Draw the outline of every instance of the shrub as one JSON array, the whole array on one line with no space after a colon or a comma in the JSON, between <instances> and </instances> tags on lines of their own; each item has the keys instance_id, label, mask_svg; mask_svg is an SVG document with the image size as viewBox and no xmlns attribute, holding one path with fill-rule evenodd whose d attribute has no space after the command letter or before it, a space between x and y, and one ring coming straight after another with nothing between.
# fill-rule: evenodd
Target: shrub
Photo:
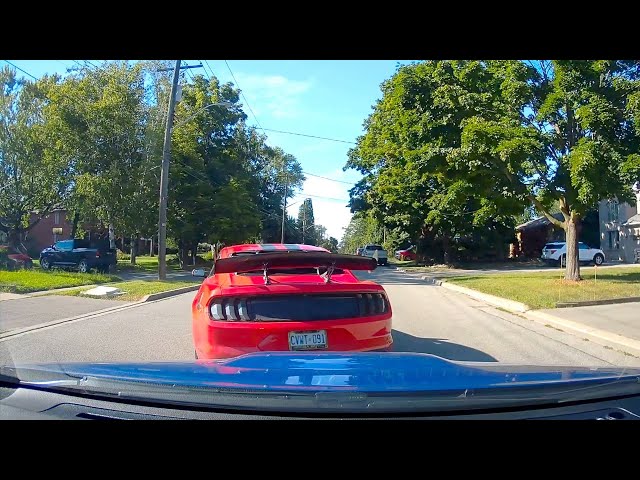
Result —
<instances>
[{"instance_id":1,"label":"shrub","mask_svg":"<svg viewBox=\"0 0 640 480\"><path fill-rule=\"evenodd\" d=\"M116 252L117 260L130 260L130 255L125 253L119 249L117 249L117 254Z\"/></svg>"}]
</instances>

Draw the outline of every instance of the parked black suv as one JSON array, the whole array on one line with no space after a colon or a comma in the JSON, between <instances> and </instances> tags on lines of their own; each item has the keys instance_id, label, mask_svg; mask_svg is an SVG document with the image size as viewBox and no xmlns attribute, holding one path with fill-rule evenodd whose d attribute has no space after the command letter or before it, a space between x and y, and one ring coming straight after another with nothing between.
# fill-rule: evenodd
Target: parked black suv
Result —
<instances>
[{"instance_id":1,"label":"parked black suv","mask_svg":"<svg viewBox=\"0 0 640 480\"><path fill-rule=\"evenodd\" d=\"M60 240L53 245L44 249L40 254L40 265L45 271L53 267L76 269L82 273L86 273L95 268L98 272L104 273L108 272L111 265L116 265L117 261L115 248L110 250L108 242L93 243L87 240L80 239Z\"/></svg>"}]
</instances>

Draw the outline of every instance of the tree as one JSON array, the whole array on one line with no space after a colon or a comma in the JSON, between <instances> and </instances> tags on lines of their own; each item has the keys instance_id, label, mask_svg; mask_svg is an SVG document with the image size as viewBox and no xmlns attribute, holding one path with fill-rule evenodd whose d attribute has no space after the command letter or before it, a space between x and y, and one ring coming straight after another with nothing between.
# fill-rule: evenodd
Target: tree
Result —
<instances>
[{"instance_id":1,"label":"tree","mask_svg":"<svg viewBox=\"0 0 640 480\"><path fill-rule=\"evenodd\" d=\"M297 221L297 226L301 233L302 238L301 243L312 245L317 245L321 238L316 231L315 221L314 217L312 201L309 197L303 201L303 202L299 209Z\"/></svg>"},{"instance_id":2,"label":"tree","mask_svg":"<svg viewBox=\"0 0 640 480\"><path fill-rule=\"evenodd\" d=\"M153 190L151 180L155 174L151 173L153 158L147 154L145 140L147 113L144 101L145 96L144 75L140 64L130 65L126 62L114 62L94 70L84 69L68 77L49 91L50 101L48 111L52 118L49 142L55 155L68 161L73 179L73 185L65 205L75 216L89 222L107 224L111 232L117 230L120 235L137 237L141 229L148 230L152 222Z\"/></svg>"},{"instance_id":3,"label":"tree","mask_svg":"<svg viewBox=\"0 0 640 480\"><path fill-rule=\"evenodd\" d=\"M340 253L351 254L355 254L357 248L361 247L369 243L382 243L383 237L383 233L382 228L370 211L359 211L353 215L348 226L345 229L343 236L339 245L339 249Z\"/></svg>"},{"instance_id":4,"label":"tree","mask_svg":"<svg viewBox=\"0 0 640 480\"><path fill-rule=\"evenodd\" d=\"M288 154L278 147L272 147L266 144L266 136L257 133L255 129L244 127L238 130L238 139L237 144L239 152L248 163L252 182L251 190L254 194L254 199L261 218L261 224L259 240L264 243L279 243L281 239L282 217L282 209L284 204L285 192L287 200L295 196L296 192L302 185L305 179L300 164L293 155ZM295 220L285 221L285 237L290 238L297 235L295 227Z\"/></svg>"},{"instance_id":5,"label":"tree","mask_svg":"<svg viewBox=\"0 0 640 480\"><path fill-rule=\"evenodd\" d=\"M612 197L630 201L630 184L640 171L637 116L639 95L639 63L623 61L541 61L536 63L517 61L428 61L401 67L391 79L383 83L383 96L365 123L366 133L351 152L348 165L369 174L363 190L366 204L375 205L380 198L392 200L382 205L426 205L424 224L454 230L464 226L464 222L440 222L447 209L455 217L466 216L469 224L481 227L489 218L505 224L531 203L555 225L565 230L567 239L566 280L580 280L577 258L577 226L582 216L601 199ZM564 220L558 221L550 214L555 202L559 203ZM404 191L398 179L409 175L408 192ZM415 193L425 189L422 197Z\"/></svg>"},{"instance_id":6,"label":"tree","mask_svg":"<svg viewBox=\"0 0 640 480\"><path fill-rule=\"evenodd\" d=\"M237 132L246 116L238 106L239 92L229 84L221 85L215 77L208 79L196 75L194 82L183 87L182 101L176 106L176 123L173 132L168 210L168 232L178 243L180 262L184 265L189 250L194 260L198 243L205 241L214 244L218 242L235 243L257 233L259 229L259 218L251 187L253 186L248 159L239 153ZM222 101L235 105L230 107L214 105Z\"/></svg>"},{"instance_id":7,"label":"tree","mask_svg":"<svg viewBox=\"0 0 640 480\"><path fill-rule=\"evenodd\" d=\"M25 235L38 223L41 218L63 203L72 184L69 174L70 170L68 160L56 155L50 147L51 119L46 108L49 103L48 93L55 85L58 79L54 77L46 77L35 82L17 80L14 71L6 66L0 69L0 86L2 90L0 100L0 231L7 233L8 243L13 246L18 246L25 239ZM36 212L40 215L31 220L31 214Z\"/></svg>"}]
</instances>

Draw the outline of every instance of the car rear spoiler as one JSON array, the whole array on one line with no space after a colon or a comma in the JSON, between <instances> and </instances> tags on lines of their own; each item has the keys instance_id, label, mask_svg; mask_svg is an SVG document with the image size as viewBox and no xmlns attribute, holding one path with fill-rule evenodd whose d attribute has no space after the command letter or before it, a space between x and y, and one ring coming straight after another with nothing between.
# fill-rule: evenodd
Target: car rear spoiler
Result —
<instances>
[{"instance_id":1,"label":"car rear spoiler","mask_svg":"<svg viewBox=\"0 0 640 480\"><path fill-rule=\"evenodd\" d=\"M324 267L328 269L325 275L325 282L329 283L331 275L334 269L362 270L375 270L377 263L375 259L367 257L319 252L281 252L259 253L252 255L240 255L216 260L214 267L214 273L239 273L263 270L265 279L265 284L269 284L268 270L279 268L313 268Z\"/></svg>"}]
</instances>

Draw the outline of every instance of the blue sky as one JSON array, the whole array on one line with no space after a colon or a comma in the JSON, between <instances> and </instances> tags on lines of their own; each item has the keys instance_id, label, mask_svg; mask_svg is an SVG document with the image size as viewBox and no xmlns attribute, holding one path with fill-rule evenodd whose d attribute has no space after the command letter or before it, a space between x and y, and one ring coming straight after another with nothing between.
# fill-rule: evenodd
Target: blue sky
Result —
<instances>
[{"instance_id":1,"label":"blue sky","mask_svg":"<svg viewBox=\"0 0 640 480\"><path fill-rule=\"evenodd\" d=\"M267 60L254 61L244 60L227 60L228 64L261 126L266 129L282 130L354 142L363 132L362 125L380 95L380 83L394 74L398 62L405 64L409 61L385 60L336 60L283 61ZM361 176L355 171L342 172L351 144L328 141L273 132L265 132L268 136L268 144L280 147L297 158L305 172L347 182L356 182ZM324 225L330 235L340 239L350 219L349 209L345 206L350 185L323 179L308 175L304 186L290 202L288 213L295 217L302 200L307 196L312 198L316 223ZM73 60L10 60L36 78L48 73L65 74L67 68L78 66ZM234 82L225 60L203 60L207 68L193 69L193 73L210 74L209 67L222 82ZM240 98L251 125L257 124L245 101ZM185 60L188 65L197 65L201 60ZM90 60L94 64L100 66L101 61Z\"/></svg>"}]
</instances>

